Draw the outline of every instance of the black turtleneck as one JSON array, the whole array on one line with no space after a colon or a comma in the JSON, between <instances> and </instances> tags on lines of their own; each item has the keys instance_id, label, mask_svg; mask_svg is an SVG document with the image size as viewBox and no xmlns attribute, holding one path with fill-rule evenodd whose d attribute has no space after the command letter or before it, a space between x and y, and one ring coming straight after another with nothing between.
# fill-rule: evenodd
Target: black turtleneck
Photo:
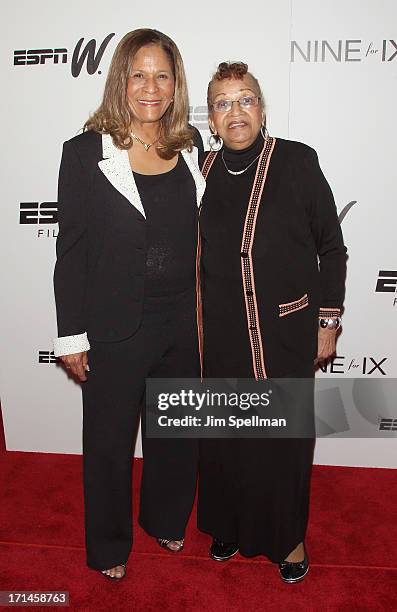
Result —
<instances>
[{"instance_id":1,"label":"black turtleneck","mask_svg":"<svg viewBox=\"0 0 397 612\"><path fill-rule=\"evenodd\" d=\"M254 142L249 147L239 150L229 148L225 146L223 148L223 158L226 163L228 168L234 171L238 171L243 169L246 167L257 158L259 157L264 145L264 139L260 131ZM256 166L254 162L252 166ZM220 153L222 156L222 151Z\"/></svg>"},{"instance_id":2,"label":"black turtleneck","mask_svg":"<svg viewBox=\"0 0 397 612\"><path fill-rule=\"evenodd\" d=\"M204 194L200 218L201 232L203 240L203 263L205 266L207 257L211 258L209 272L211 276L219 274L219 280L234 278L241 285L240 255L242 235L246 212L259 157L264 145L264 140L260 131L255 140L249 147L239 150L232 149L225 146L219 152L210 172L207 182L208 186ZM230 170L237 171L248 169L240 175L233 175L228 172L225 166Z\"/></svg>"},{"instance_id":3,"label":"black turtleneck","mask_svg":"<svg viewBox=\"0 0 397 612\"><path fill-rule=\"evenodd\" d=\"M203 280L202 284L203 304L203 312L206 323L204 350L217 351L216 345L226 345L224 330L227 330L227 342L232 352L237 343L236 357L241 365L238 371L242 374L241 368L247 367L246 377L250 377L252 373L250 347L247 329L241 271L241 243L246 213L257 166L256 158L260 155L264 145L264 140L260 132L254 142L247 149L235 150L224 147L222 161L222 149L218 154L207 180L207 188L204 195L200 217L200 222L202 241L202 260ZM225 167L225 163L230 170L238 171L247 167L251 162L255 162L244 173L235 176L228 173Z\"/></svg>"}]
</instances>

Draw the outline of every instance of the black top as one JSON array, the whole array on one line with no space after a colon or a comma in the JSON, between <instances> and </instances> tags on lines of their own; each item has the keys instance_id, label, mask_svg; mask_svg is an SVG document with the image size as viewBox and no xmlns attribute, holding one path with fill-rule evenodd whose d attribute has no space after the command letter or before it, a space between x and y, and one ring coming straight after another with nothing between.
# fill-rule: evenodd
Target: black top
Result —
<instances>
[{"instance_id":1,"label":"black top","mask_svg":"<svg viewBox=\"0 0 397 612\"><path fill-rule=\"evenodd\" d=\"M205 285L207 289L212 284L216 294L226 292L230 295L233 290L233 297L237 299L239 305L244 306L241 278L240 252L245 216L257 166L257 160L263 148L264 140L260 132L258 137L250 147L239 151L223 148L223 159L229 169L233 171L240 171L254 162L243 174L235 176L228 173L223 163L219 159L211 172L219 187L207 189L203 199L204 201L201 216L201 230L203 242L202 257L202 264L205 271ZM222 313L217 308L213 315L222 317ZM222 158L222 150L217 156Z\"/></svg>"},{"instance_id":2,"label":"black top","mask_svg":"<svg viewBox=\"0 0 397 612\"><path fill-rule=\"evenodd\" d=\"M134 176L146 215L147 223L147 239L145 285L145 296L152 297L177 294L195 285L195 265L196 245L192 237L196 235L197 221L197 209L195 193L195 183L181 153L175 167L170 171L156 175L144 175L134 172Z\"/></svg>"}]
</instances>

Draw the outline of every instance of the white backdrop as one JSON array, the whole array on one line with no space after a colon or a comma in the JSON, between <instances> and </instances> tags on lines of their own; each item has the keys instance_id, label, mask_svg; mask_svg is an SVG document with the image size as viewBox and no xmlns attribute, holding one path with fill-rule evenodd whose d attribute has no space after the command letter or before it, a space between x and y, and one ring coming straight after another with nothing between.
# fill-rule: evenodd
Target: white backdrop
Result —
<instances>
[{"instance_id":1,"label":"white backdrop","mask_svg":"<svg viewBox=\"0 0 397 612\"><path fill-rule=\"evenodd\" d=\"M397 223L394 143L396 139L395 99L397 92L397 3L393 0L336 0L331 4L310 0L252 0L247 4L231 0L225 4L204 0L196 5L179 2L133 3L121 0L115 6L103 0L82 3L74 0L65 3L42 0L39 9L26 0L3 7L4 32L1 39L2 85L1 107L3 142L1 154L2 225L1 254L2 267L1 360L1 395L7 450L81 453L81 390L50 355L56 330L52 278L55 255L57 178L62 142L76 134L100 100L109 63L116 44L126 32L141 27L154 27L170 35L177 43L184 58L189 84L192 123L200 129L205 143L207 138L205 104L207 82L219 61L232 59L245 61L261 83L266 99L269 131L272 135L306 142L318 151L321 166L333 189L339 214L354 201L341 224L349 252L346 307L343 332L338 345L338 357L319 376L333 378L337 388L339 378L392 379L397 377L395 350L397 309L395 236ZM318 439L315 461L322 464L397 467L396 432L379 430L381 418L397 419L393 396L371 404L375 415L372 438ZM73 55L79 40L84 39L81 49L94 38L97 51L108 35L113 33L96 68L85 59L77 76L72 76ZM378 287L375 291L380 270L387 272ZM142 454L138 443L136 455ZM41 50L41 54L25 52Z\"/></svg>"}]
</instances>

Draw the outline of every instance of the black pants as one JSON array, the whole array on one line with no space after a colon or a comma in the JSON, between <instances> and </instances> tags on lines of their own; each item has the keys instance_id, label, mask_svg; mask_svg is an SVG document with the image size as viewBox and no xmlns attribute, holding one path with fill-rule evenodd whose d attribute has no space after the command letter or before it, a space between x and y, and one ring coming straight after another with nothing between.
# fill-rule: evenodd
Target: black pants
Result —
<instances>
[{"instance_id":1,"label":"black pants","mask_svg":"<svg viewBox=\"0 0 397 612\"><path fill-rule=\"evenodd\" d=\"M195 377L199 375L199 363L194 288L176 296L146 299L141 327L131 338L116 343L103 343L90 340L88 380L83 384L83 432L84 488L87 566L101 570L126 562L132 546L132 460L141 407L144 403L145 379L149 377ZM142 435L144 463L141 491L139 522L150 535L170 539L182 539L195 496L198 456L198 441L189 439L150 439Z\"/></svg>"}]
</instances>

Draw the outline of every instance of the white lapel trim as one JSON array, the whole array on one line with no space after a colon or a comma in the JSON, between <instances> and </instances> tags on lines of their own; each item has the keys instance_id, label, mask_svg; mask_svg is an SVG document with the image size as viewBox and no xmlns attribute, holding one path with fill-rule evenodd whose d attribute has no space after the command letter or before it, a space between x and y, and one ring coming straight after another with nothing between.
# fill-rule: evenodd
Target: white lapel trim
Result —
<instances>
[{"instance_id":1,"label":"white lapel trim","mask_svg":"<svg viewBox=\"0 0 397 612\"><path fill-rule=\"evenodd\" d=\"M118 191L146 218L145 212L142 203L134 178L131 168L128 155L128 151L119 149L114 145L110 134L103 134L102 138L103 160L98 162L98 166L114 188Z\"/></svg>"},{"instance_id":2,"label":"white lapel trim","mask_svg":"<svg viewBox=\"0 0 397 612\"><path fill-rule=\"evenodd\" d=\"M206 183L201 173L198 162L198 151L197 147L193 147L191 154L186 150L182 150L182 154L189 169L192 175L196 185L196 194L197 206L199 207L206 188Z\"/></svg>"},{"instance_id":3,"label":"white lapel trim","mask_svg":"<svg viewBox=\"0 0 397 612\"><path fill-rule=\"evenodd\" d=\"M146 218L144 208L134 178L130 164L127 150L118 149L114 144L110 134L102 134L102 146L104 159L98 162L98 166L106 177L116 190L120 193ZM198 151L197 147L193 147L191 154L186 150L181 151L182 154L195 182L196 188L196 198L197 206L199 207L205 190L206 184L199 167L198 160Z\"/></svg>"}]
</instances>

